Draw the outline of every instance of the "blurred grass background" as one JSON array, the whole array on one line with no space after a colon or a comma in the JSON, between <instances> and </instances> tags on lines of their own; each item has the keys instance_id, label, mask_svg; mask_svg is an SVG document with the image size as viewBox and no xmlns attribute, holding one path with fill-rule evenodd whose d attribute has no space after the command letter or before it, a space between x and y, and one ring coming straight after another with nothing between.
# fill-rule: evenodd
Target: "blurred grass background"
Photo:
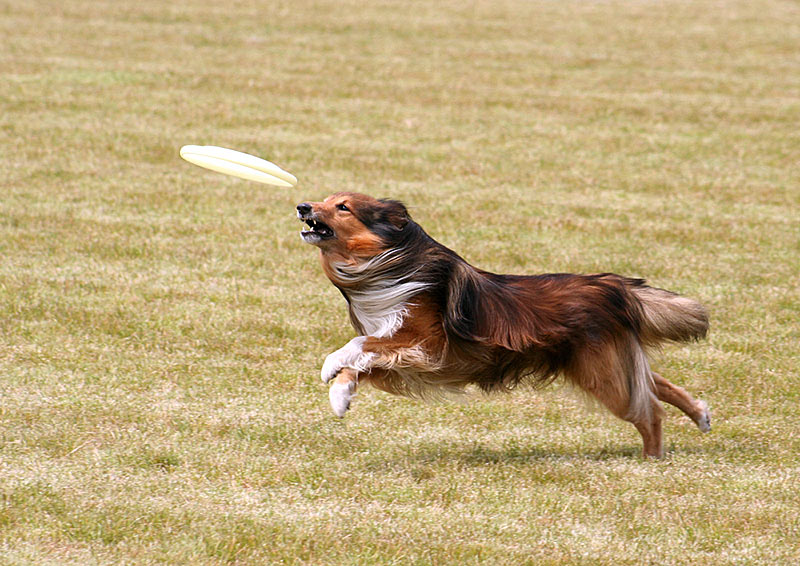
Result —
<instances>
[{"instance_id":1,"label":"blurred grass background","mask_svg":"<svg viewBox=\"0 0 800 566\"><path fill-rule=\"evenodd\" d=\"M22 564L795 564L800 558L798 501L800 292L800 7L797 2L381 1L0 1L0 563ZM333 418L317 373L325 355L352 337L342 299L321 273L314 250L300 242L294 204L349 189L404 200L429 233L483 269L511 273L616 271L698 298L713 311L710 341L663 350L653 366L712 405L714 430L704 436L672 408L665 423L666 459L644 463L634 427L593 410L565 388L450 404L421 404L365 389L344 421ZM183 144L213 144L248 151L276 162L301 178L295 190L266 187L201 170L178 159Z\"/></svg>"}]
</instances>

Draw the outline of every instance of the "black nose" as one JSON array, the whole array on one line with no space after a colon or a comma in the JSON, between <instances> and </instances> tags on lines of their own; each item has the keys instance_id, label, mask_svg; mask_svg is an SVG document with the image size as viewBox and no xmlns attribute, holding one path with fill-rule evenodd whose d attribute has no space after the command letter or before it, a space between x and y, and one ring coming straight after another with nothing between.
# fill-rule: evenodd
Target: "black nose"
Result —
<instances>
[{"instance_id":1,"label":"black nose","mask_svg":"<svg viewBox=\"0 0 800 566\"><path fill-rule=\"evenodd\" d=\"M301 216L304 216L312 212L312 206L308 203L302 203L298 205L297 205L296 209Z\"/></svg>"}]
</instances>

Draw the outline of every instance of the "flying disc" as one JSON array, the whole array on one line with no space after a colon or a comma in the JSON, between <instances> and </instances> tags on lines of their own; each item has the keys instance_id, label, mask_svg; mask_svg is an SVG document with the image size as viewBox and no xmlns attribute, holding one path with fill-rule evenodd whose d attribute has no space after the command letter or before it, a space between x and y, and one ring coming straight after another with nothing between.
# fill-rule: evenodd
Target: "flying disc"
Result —
<instances>
[{"instance_id":1,"label":"flying disc","mask_svg":"<svg viewBox=\"0 0 800 566\"><path fill-rule=\"evenodd\" d=\"M207 169L249 180L284 187L291 187L297 184L297 178L273 163L250 154L217 146L185 145L180 150L180 156L186 161Z\"/></svg>"}]
</instances>

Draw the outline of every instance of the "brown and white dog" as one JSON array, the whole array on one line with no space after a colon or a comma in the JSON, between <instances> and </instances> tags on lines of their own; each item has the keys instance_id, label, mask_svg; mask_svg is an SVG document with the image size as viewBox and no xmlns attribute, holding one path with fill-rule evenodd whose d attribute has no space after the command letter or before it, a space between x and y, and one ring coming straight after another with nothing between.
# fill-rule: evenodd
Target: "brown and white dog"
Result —
<instances>
[{"instance_id":1,"label":"brown and white dog","mask_svg":"<svg viewBox=\"0 0 800 566\"><path fill-rule=\"evenodd\" d=\"M323 201L298 204L297 215L309 227L301 233L303 240L320 248L323 271L347 299L351 321L359 335L326 358L320 375L325 383L334 381L329 393L334 414L343 417L360 382L396 394L421 398L462 391L471 383L485 391L508 390L523 382L540 386L561 376L598 399L616 416L633 423L643 438L643 455L656 458L662 456L661 400L682 409L703 432L710 430L710 415L705 402L697 400L650 369L645 349L667 341L690 341L706 336L708 315L702 304L668 291L647 286L644 281L607 273L594 275L552 274L529 276L494 274L475 268L451 250L435 241L411 219L403 203L352 193L336 193Z\"/></svg>"}]
</instances>

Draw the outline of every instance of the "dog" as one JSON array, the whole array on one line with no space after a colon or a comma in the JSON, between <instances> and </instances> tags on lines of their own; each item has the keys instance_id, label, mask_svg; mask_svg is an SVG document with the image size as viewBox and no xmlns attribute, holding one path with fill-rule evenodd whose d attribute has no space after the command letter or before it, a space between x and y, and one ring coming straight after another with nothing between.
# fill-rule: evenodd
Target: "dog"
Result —
<instances>
[{"instance_id":1,"label":"dog","mask_svg":"<svg viewBox=\"0 0 800 566\"><path fill-rule=\"evenodd\" d=\"M473 267L456 253L433 239L411 218L406 207L398 201L342 191L320 202L304 202L296 206L298 218L306 224L300 235L305 242L319 248L323 271L348 302L350 319L358 335L325 359L321 372L323 383L333 382L328 394L335 415L343 417L359 384L366 383L390 393L423 399L463 392L471 384L486 392L510 390L523 383L541 386L561 377L594 397L618 417L632 423L642 436L644 458L663 456L661 422L664 410L659 400L674 405L691 418L703 433L711 429L708 405L651 370L646 351L667 341L684 342L705 338L709 324L708 312L699 302L646 284L644 280L608 273L588 275L558 273L528 276L495 274Z\"/></svg>"}]
</instances>

